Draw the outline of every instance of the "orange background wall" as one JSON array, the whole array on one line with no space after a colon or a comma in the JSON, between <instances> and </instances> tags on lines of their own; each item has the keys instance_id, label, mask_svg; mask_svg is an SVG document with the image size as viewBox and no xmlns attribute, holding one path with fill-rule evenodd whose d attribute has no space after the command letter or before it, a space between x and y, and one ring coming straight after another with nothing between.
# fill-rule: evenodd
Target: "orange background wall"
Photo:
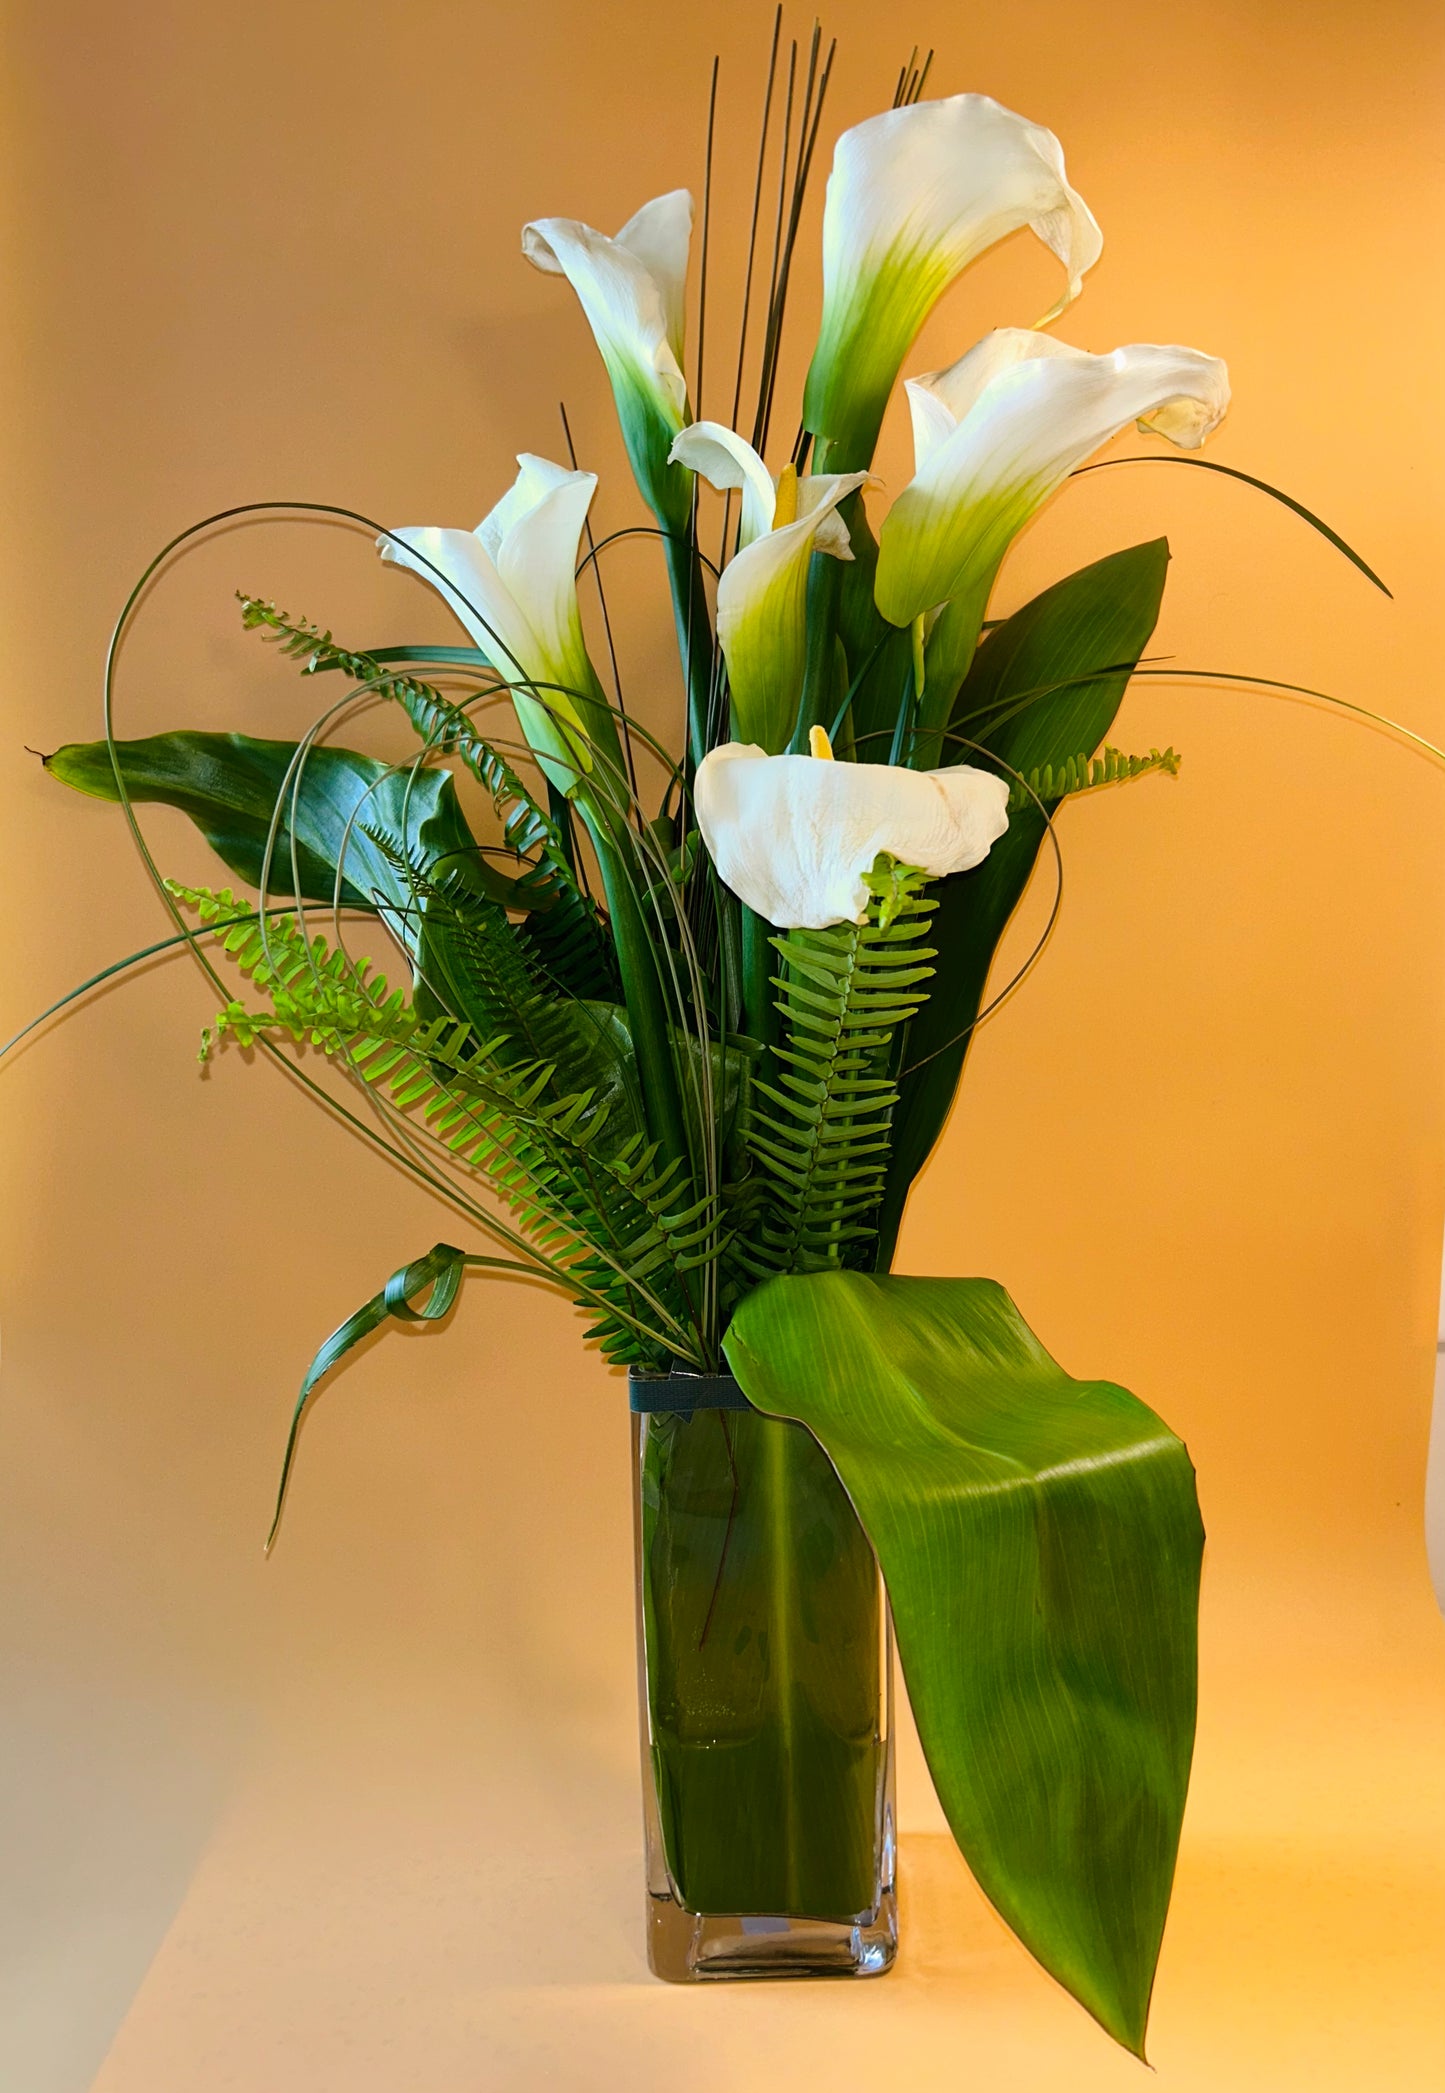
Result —
<instances>
[{"instance_id":1,"label":"orange background wall","mask_svg":"<svg viewBox=\"0 0 1445 2093\"><path fill-rule=\"evenodd\" d=\"M64 2088L105 2088L630 2085L743 2087L885 2065L913 2085L1142 2084L1003 1937L947 1854L916 1750L904 1754L914 1949L891 1986L679 2001L639 1977L625 1403L565 1307L531 1288L472 1281L446 1337L391 1334L346 1370L308 1429L284 1545L267 1565L259 1550L293 1390L316 1342L396 1266L457 1226L262 1067L193 1062L207 987L176 961L94 998L0 1071L6 1174L3 1574L11 1840L0 2027L6 2085ZM910 1209L902 1268L998 1276L1067 1367L1126 1381L1190 1441L1210 1529L1199 1766L1154 2029L1160 2087L1437 2087L1444 2072L1445 1645L1426 1579L1420 1519L1445 1181L1445 774L1400 744L1302 701L1159 683L1128 696L1118 739L1183 749L1184 771L1067 810L1065 910L1044 964L979 1038L961 1104ZM516 449L556 452L565 397L603 531L637 519L605 386L571 295L521 262L521 222L561 212L613 229L648 195L699 178L708 61L723 53L709 408L720 411L770 9L423 1L407 6L15 3L4 82L5 542L6 1032L80 978L166 932L116 815L50 786L25 750L96 735L106 631L134 575L164 538L207 510L272 495L332 499L393 523L472 524L508 484ZM934 89L982 88L1056 130L1107 240L1060 334L1086 347L1182 340L1228 358L1236 403L1210 455L1286 486L1355 542L1395 589L1389 603L1285 511L1205 474L1119 471L1079 483L1028 532L1004 571L1004 609L1084 560L1167 529L1175 556L1157 652L1325 688L1445 738L1439 683L1442 32L1428 0L1210 0L1168 11L1121 0L891 10L840 0L834 127L885 103L909 41L938 45ZM354 643L448 634L444 612L344 531L284 526L222 534L157 588L122 662L121 726L299 731L323 697L239 630L231 590L268 594ZM933 317L910 367L946 363L989 325L1030 322L1056 295L1052 264L1024 235L980 263ZM656 725L677 717L659 564L646 544L621 549L609 574L630 696ZM797 387L816 315L816 202L804 234L784 377ZM203 878L210 861L178 816L148 823L166 869ZM879 466L895 491L909 468L896 421Z\"/></svg>"}]
</instances>

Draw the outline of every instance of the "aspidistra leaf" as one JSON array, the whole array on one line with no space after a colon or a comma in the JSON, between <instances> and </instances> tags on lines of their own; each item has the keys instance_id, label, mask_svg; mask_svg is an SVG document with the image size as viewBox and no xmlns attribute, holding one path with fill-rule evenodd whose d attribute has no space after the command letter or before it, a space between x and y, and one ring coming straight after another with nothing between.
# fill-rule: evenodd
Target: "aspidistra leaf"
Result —
<instances>
[{"instance_id":1,"label":"aspidistra leaf","mask_svg":"<svg viewBox=\"0 0 1445 2093\"><path fill-rule=\"evenodd\" d=\"M1149 2000L1170 1895L1193 1742L1196 1701L1197 1599L1203 1535L1186 1448L1152 1411L1118 1385L1070 1379L1038 1343L1003 1290L991 1281L909 1278L838 1271L772 1279L742 1302L724 1342L730 1367L757 1408L807 1424L829 1454L873 1543L887 1585L903 1669L931 1774L951 1828L980 1886L1028 1948L1122 2044L1142 2056Z\"/></svg>"},{"instance_id":2,"label":"aspidistra leaf","mask_svg":"<svg viewBox=\"0 0 1445 2093\"><path fill-rule=\"evenodd\" d=\"M127 791L135 802L168 804L187 814L230 870L258 887L278 800L284 809L269 867L269 894L329 904L336 890L336 866L344 854L342 902L407 910L414 900L403 871L372 838L379 835L407 857L452 873L463 868L503 905L518 905L516 883L493 872L476 848L446 770L424 768L413 774L351 750L322 746L308 750L298 778L292 768L298 744L239 735L182 730L115 744ZM120 799L109 747L100 741L66 745L44 759L49 773L84 794L114 802Z\"/></svg>"}]
</instances>

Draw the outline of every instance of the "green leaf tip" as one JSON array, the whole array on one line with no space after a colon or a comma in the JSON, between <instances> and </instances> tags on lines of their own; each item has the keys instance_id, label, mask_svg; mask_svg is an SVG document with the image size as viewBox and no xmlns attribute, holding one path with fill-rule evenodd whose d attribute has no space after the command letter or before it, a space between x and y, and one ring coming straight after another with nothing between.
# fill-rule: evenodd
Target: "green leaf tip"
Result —
<instances>
[{"instance_id":1,"label":"green leaf tip","mask_svg":"<svg viewBox=\"0 0 1445 2093\"><path fill-rule=\"evenodd\" d=\"M441 1321L453 1305L467 1264L492 1262L470 1258L449 1244L437 1243L428 1253L393 1272L383 1289L337 1327L318 1350L302 1382L289 1429L274 1512L263 1550L268 1558L277 1540L303 1420L315 1390L332 1369L365 1337L391 1318L412 1323ZM430 1295L419 1307L412 1305L421 1294Z\"/></svg>"}]
</instances>

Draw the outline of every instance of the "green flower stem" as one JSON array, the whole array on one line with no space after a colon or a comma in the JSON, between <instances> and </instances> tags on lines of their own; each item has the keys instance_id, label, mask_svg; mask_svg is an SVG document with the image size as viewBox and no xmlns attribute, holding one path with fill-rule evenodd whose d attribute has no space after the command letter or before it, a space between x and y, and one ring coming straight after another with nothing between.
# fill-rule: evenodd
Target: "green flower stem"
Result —
<instances>
[{"instance_id":1,"label":"green flower stem","mask_svg":"<svg viewBox=\"0 0 1445 2093\"><path fill-rule=\"evenodd\" d=\"M658 1144L661 1162L688 1161L689 1153L670 1037L664 987L626 856L630 840L614 834L614 817L600 807L593 793L585 786L576 793L576 803L586 823L596 851L637 1066L648 1073L641 1092L649 1137Z\"/></svg>"},{"instance_id":2,"label":"green flower stem","mask_svg":"<svg viewBox=\"0 0 1445 2093\"><path fill-rule=\"evenodd\" d=\"M669 1868L685 1906L695 1911L853 1918L872 1909L877 1895L877 1796L880 1765L881 1625L879 1585L873 1553L828 1459L808 1432L750 1412L649 1418L643 1457L643 1591L652 1761Z\"/></svg>"},{"instance_id":3,"label":"green flower stem","mask_svg":"<svg viewBox=\"0 0 1445 2093\"><path fill-rule=\"evenodd\" d=\"M708 720L712 687L713 653L713 630L700 566L690 532L685 537L670 533L665 540L679 650L686 683L689 771L695 770L708 750Z\"/></svg>"},{"instance_id":4,"label":"green flower stem","mask_svg":"<svg viewBox=\"0 0 1445 2093\"><path fill-rule=\"evenodd\" d=\"M803 684L791 747L796 754L807 751L809 728L815 724L828 727L840 701L837 667L837 636L844 564L833 556L815 552L810 563L807 591L807 634Z\"/></svg>"},{"instance_id":5,"label":"green flower stem","mask_svg":"<svg viewBox=\"0 0 1445 2093\"><path fill-rule=\"evenodd\" d=\"M778 1036L778 1021L772 977L778 967L778 957L770 942L775 934L772 924L743 904L740 908L742 980L743 1029L748 1036L761 1042L765 1049L775 1044Z\"/></svg>"}]
</instances>

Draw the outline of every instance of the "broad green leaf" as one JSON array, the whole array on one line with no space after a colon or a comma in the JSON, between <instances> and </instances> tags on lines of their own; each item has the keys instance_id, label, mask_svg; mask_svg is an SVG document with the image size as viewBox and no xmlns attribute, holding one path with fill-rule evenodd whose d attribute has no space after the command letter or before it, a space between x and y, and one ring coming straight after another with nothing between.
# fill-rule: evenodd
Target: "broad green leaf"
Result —
<instances>
[{"instance_id":1,"label":"broad green leaf","mask_svg":"<svg viewBox=\"0 0 1445 2093\"><path fill-rule=\"evenodd\" d=\"M837 1271L773 1279L743 1301L724 1343L730 1367L757 1408L807 1424L829 1455L875 1548L887 1584L905 1678L930 1770L951 1828L980 1886L1029 1949L1123 2045L1142 2056L1149 1998L1169 1900L1195 1728L1197 1587L1203 1536L1186 1449L1151 1410L1113 1383L1072 1380L1044 1351L1001 1288L989 1281L904 1278Z\"/></svg>"},{"instance_id":2,"label":"broad green leaf","mask_svg":"<svg viewBox=\"0 0 1445 2093\"><path fill-rule=\"evenodd\" d=\"M404 873L374 838L437 871L462 870L504 905L516 899L515 883L489 870L464 820L449 773L436 769L396 772L379 760L345 749L318 747L308 752L298 783L287 781L297 744L226 733L179 731L116 744L131 799L172 805L188 815L228 867L254 887L260 882L267 840L279 798L285 800L285 814L271 859L269 891L280 898L294 894L291 846L293 824L300 898L329 904L335 891L337 860L346 853L341 897L346 903L408 909L413 899ZM120 800L108 745L101 742L66 745L45 759L47 771L76 790L112 802Z\"/></svg>"},{"instance_id":3,"label":"broad green leaf","mask_svg":"<svg viewBox=\"0 0 1445 2093\"><path fill-rule=\"evenodd\" d=\"M1024 774L1095 750L1111 728L1130 673L1157 623L1169 556L1167 540L1159 539L1108 556L1047 589L984 638L956 702L950 730ZM881 1262L886 1264L909 1187L935 1143L952 1103L996 946L1029 880L1046 827L1042 812L1033 804L1011 816L1009 829L980 866L939 882L929 890L939 903L930 925L938 986L908 1030L884 1216ZM949 749L950 760L978 763L987 758L958 741Z\"/></svg>"}]
</instances>

